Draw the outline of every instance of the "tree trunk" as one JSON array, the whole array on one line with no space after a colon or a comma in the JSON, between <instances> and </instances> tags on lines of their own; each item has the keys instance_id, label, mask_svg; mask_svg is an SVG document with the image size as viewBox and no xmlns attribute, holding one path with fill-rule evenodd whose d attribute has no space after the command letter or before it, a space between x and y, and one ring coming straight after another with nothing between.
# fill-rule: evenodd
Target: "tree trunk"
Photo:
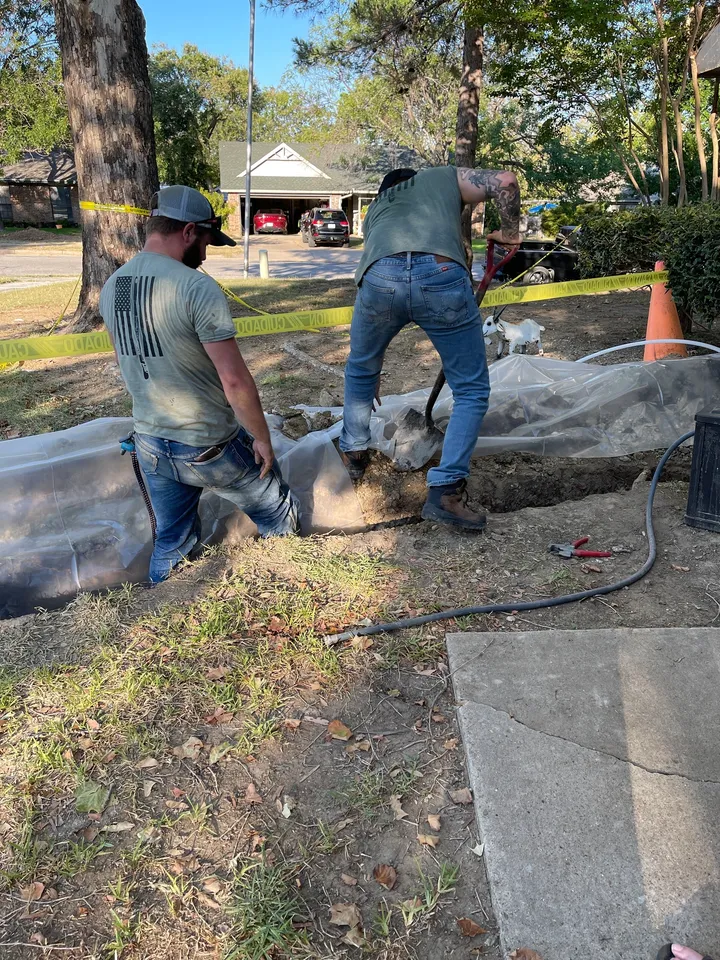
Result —
<instances>
[{"instance_id":1,"label":"tree trunk","mask_svg":"<svg viewBox=\"0 0 720 960\"><path fill-rule=\"evenodd\" d=\"M466 25L464 34L463 69L460 86L456 130L455 166L468 168L475 167L478 133L478 124L479 102L483 79L484 53L484 32L482 27ZM468 268L471 269L473 260L472 243L472 205L465 205L462 214L462 232Z\"/></svg>"},{"instance_id":2,"label":"tree trunk","mask_svg":"<svg viewBox=\"0 0 720 960\"><path fill-rule=\"evenodd\" d=\"M702 200L707 201L709 196L706 153L704 140L701 123L701 95L699 85L696 58L696 51L692 52L690 60L693 91L694 98L695 130L701 177Z\"/></svg>"},{"instance_id":3,"label":"tree trunk","mask_svg":"<svg viewBox=\"0 0 720 960\"><path fill-rule=\"evenodd\" d=\"M720 80L716 79L714 85L714 89L712 105L710 116L710 128L712 144L712 161L711 184L711 191L710 198L713 202L717 202L720 198L719 165L719 157L720 153L718 141L717 119L718 107L718 100Z\"/></svg>"},{"instance_id":4,"label":"tree trunk","mask_svg":"<svg viewBox=\"0 0 720 960\"><path fill-rule=\"evenodd\" d=\"M677 208L681 207L687 203L687 188L686 171L684 161L683 128L679 102L673 97L672 103L675 125L675 147L674 152L679 178Z\"/></svg>"},{"instance_id":5,"label":"tree trunk","mask_svg":"<svg viewBox=\"0 0 720 960\"><path fill-rule=\"evenodd\" d=\"M64 87L74 144L80 199L146 208L158 184L151 96L148 73L144 17L135 0L53 0L63 68ZM106 279L144 245L144 219L138 215L99 211L82 211L83 271L79 304L71 329L78 331L92 329L102 322L98 309L100 291Z\"/></svg>"}]
</instances>

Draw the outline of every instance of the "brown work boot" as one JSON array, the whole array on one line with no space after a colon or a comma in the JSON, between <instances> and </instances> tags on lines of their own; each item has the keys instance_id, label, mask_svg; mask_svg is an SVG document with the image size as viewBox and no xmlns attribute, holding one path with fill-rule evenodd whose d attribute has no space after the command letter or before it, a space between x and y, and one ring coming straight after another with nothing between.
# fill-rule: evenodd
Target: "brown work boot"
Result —
<instances>
[{"instance_id":1,"label":"brown work boot","mask_svg":"<svg viewBox=\"0 0 720 960\"><path fill-rule=\"evenodd\" d=\"M347 452L339 450L342 461L346 468L350 477L354 481L361 481L369 464L369 454L367 450L359 451L351 451Z\"/></svg>"},{"instance_id":2,"label":"brown work boot","mask_svg":"<svg viewBox=\"0 0 720 960\"><path fill-rule=\"evenodd\" d=\"M481 530L485 528L487 521L486 515L473 509L468 506L467 481L463 479L447 485L429 487L427 499L422 510L422 519L433 520L466 529Z\"/></svg>"}]
</instances>

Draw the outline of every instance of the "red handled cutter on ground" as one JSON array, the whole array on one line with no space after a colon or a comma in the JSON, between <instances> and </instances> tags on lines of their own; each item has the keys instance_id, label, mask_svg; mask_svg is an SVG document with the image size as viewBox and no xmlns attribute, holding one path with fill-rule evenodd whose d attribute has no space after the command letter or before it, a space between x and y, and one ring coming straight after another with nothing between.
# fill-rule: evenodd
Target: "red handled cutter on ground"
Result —
<instances>
[{"instance_id":1,"label":"red handled cutter on ground","mask_svg":"<svg viewBox=\"0 0 720 960\"><path fill-rule=\"evenodd\" d=\"M395 448L393 459L394 466L401 471L417 470L424 466L437 452L442 446L444 436L435 425L432 414L439 394L446 381L444 370L441 367L428 399L424 414L410 408L401 418L394 436ZM479 307L487 290L496 273L512 259L518 248L513 248L495 264L494 250L495 240L488 240L485 272L476 292L476 301Z\"/></svg>"},{"instance_id":2,"label":"red handled cutter on ground","mask_svg":"<svg viewBox=\"0 0 720 960\"><path fill-rule=\"evenodd\" d=\"M564 558L578 557L583 558L607 558L612 556L611 551L598 551L579 549L582 545L588 542L590 538L587 536L577 540L573 543L557 544L550 544L547 551Z\"/></svg>"}]
</instances>

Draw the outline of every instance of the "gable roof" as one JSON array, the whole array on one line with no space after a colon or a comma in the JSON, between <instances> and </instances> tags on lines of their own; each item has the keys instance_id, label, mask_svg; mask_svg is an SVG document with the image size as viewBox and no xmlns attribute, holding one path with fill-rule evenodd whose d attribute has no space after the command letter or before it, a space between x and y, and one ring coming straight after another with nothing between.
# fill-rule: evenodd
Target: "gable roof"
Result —
<instances>
[{"instance_id":1,"label":"gable roof","mask_svg":"<svg viewBox=\"0 0 720 960\"><path fill-rule=\"evenodd\" d=\"M73 184L77 183L77 173L73 156L65 151L56 151L51 153L30 152L26 153L23 159L15 164L9 165L0 170L0 182L9 183L48 183Z\"/></svg>"},{"instance_id":2,"label":"gable roof","mask_svg":"<svg viewBox=\"0 0 720 960\"><path fill-rule=\"evenodd\" d=\"M292 193L303 194L324 193L375 193L382 178L392 168L402 166L422 167L427 165L411 150L395 147L370 147L357 144L330 143L324 144L276 141L252 143L252 169L283 145L320 172L318 177L272 177L252 176L252 193ZM220 142L219 147L221 190L244 193L247 143L240 141Z\"/></svg>"}]
</instances>

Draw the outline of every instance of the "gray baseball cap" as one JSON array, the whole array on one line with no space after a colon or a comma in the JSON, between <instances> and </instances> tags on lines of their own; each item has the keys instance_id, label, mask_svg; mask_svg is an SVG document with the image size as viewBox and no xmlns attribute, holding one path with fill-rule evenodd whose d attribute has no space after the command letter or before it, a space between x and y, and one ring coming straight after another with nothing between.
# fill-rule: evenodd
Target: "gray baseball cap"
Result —
<instances>
[{"instance_id":1,"label":"gray baseball cap","mask_svg":"<svg viewBox=\"0 0 720 960\"><path fill-rule=\"evenodd\" d=\"M208 230L211 235L210 245L221 245L235 246L237 242L221 231L221 218L216 216L208 199L201 193L193 188L180 185L172 185L161 189L153 196L150 216L162 216L186 223L194 223Z\"/></svg>"}]
</instances>

